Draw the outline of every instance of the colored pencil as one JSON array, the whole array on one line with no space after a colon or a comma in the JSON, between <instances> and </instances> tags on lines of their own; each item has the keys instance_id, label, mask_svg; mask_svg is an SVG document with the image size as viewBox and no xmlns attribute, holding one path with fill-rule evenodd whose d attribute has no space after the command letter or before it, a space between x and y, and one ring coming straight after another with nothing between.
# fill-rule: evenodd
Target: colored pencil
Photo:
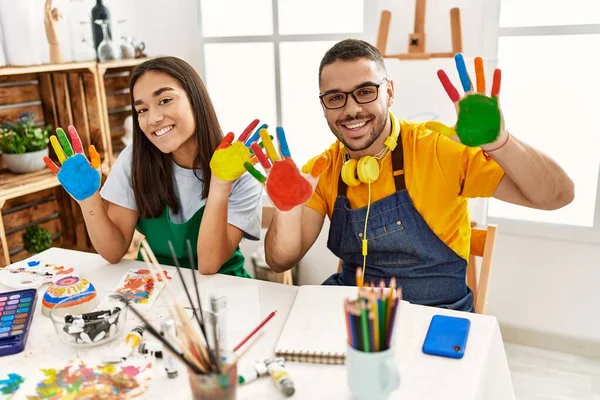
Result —
<instances>
[{"instance_id":1,"label":"colored pencil","mask_svg":"<svg viewBox=\"0 0 600 400\"><path fill-rule=\"evenodd\" d=\"M369 343L371 352L376 352L376 346L377 348L375 341L376 340L374 332L374 314L372 310L367 306L366 311L368 314L369 340L370 339Z\"/></svg>"},{"instance_id":2,"label":"colored pencil","mask_svg":"<svg viewBox=\"0 0 600 400\"><path fill-rule=\"evenodd\" d=\"M351 325L350 316L348 308L348 300L345 300L344 303L345 320L347 328L347 333L348 345L352 347L353 346Z\"/></svg>"},{"instance_id":3,"label":"colored pencil","mask_svg":"<svg viewBox=\"0 0 600 400\"><path fill-rule=\"evenodd\" d=\"M369 343L370 341L369 337L368 322L368 318L367 309L365 305L361 303L361 326L363 337L363 351L368 352L370 351L370 347Z\"/></svg>"},{"instance_id":4,"label":"colored pencil","mask_svg":"<svg viewBox=\"0 0 600 400\"><path fill-rule=\"evenodd\" d=\"M234 352L238 350L240 348L257 332L276 314L277 310L276 310L272 312L264 319L264 320L245 337L240 343L235 346L233 350Z\"/></svg>"},{"instance_id":5,"label":"colored pencil","mask_svg":"<svg viewBox=\"0 0 600 400\"><path fill-rule=\"evenodd\" d=\"M393 338L393 334L394 322L396 319L396 313L399 301L400 296L398 295L394 295L394 299L391 314L390 324L388 328L386 340L386 348L390 348ZM396 293L396 291L393 292Z\"/></svg>"},{"instance_id":6,"label":"colored pencil","mask_svg":"<svg viewBox=\"0 0 600 400\"><path fill-rule=\"evenodd\" d=\"M381 349L380 336L383 332L380 333L379 319L379 311L377 306L377 302L374 293L370 299L371 308L373 313L374 318L373 323L374 329L374 333L375 351L380 351Z\"/></svg>"}]
</instances>

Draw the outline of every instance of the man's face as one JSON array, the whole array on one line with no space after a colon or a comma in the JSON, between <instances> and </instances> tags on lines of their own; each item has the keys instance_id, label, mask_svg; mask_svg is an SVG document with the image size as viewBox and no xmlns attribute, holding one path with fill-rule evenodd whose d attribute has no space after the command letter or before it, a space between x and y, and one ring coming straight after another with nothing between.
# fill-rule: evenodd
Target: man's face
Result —
<instances>
[{"instance_id":1,"label":"man's face","mask_svg":"<svg viewBox=\"0 0 600 400\"><path fill-rule=\"evenodd\" d=\"M353 61L337 61L323 68L320 81L320 93L324 95L321 102L329 127L336 137L351 151L361 151L369 148L381 134L385 127L388 116L388 110L393 101L393 82L386 80L385 72L378 68L376 62L364 58ZM375 98L377 99L360 105L350 94L346 95L340 92L350 92L351 90L361 103ZM346 104L342 107L330 110L326 107L341 106L344 96L347 96ZM380 85L378 89L373 85Z\"/></svg>"}]
</instances>

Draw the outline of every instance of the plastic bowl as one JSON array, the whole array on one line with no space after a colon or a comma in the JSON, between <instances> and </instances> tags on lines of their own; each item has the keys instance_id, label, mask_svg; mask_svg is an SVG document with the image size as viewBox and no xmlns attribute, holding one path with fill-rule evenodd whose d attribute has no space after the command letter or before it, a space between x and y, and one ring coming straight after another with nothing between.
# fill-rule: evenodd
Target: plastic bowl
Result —
<instances>
[{"instance_id":1,"label":"plastic bowl","mask_svg":"<svg viewBox=\"0 0 600 400\"><path fill-rule=\"evenodd\" d=\"M94 291L100 300L93 309L81 314L71 313L71 304L75 304L85 296L89 297L90 293L80 293L64 299L51 309L49 316L53 323L57 335L62 342L72 347L92 347L109 342L119 336L126 324L128 304L125 297L118 293L106 291Z\"/></svg>"}]
</instances>

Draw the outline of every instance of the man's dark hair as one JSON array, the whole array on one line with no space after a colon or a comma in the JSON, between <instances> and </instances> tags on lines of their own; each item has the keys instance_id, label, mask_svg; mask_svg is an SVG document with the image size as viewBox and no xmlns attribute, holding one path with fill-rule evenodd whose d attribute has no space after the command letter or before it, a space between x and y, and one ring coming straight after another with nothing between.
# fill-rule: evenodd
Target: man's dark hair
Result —
<instances>
[{"instance_id":1,"label":"man's dark hair","mask_svg":"<svg viewBox=\"0 0 600 400\"><path fill-rule=\"evenodd\" d=\"M324 67L333 63L339 60L344 61L354 61L361 58L365 58L376 62L378 68L385 72L386 71L383 58L376 47L363 40L351 39L346 39L337 43L331 48L326 53L322 59L319 68L319 84L321 79L321 74Z\"/></svg>"}]
</instances>

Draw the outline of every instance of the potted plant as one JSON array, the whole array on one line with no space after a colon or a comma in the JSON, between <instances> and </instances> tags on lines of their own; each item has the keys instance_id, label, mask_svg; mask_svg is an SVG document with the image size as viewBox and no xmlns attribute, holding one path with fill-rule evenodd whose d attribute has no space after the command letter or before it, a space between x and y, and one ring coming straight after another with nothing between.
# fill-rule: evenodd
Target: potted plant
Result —
<instances>
[{"instance_id":1,"label":"potted plant","mask_svg":"<svg viewBox=\"0 0 600 400\"><path fill-rule=\"evenodd\" d=\"M36 171L45 167L44 156L48 156L48 147L50 126L44 127L35 127L35 117L34 113L27 112L22 114L16 122L8 122L3 124L0 128L0 151L2 152L4 164L13 172L18 173L24 173Z\"/></svg>"},{"instance_id":2,"label":"potted plant","mask_svg":"<svg viewBox=\"0 0 600 400\"><path fill-rule=\"evenodd\" d=\"M28 228L27 228L22 238L23 238L24 247L28 252L32 254L36 254L45 251L51 247L53 242L51 233L48 230L37 225L34 225Z\"/></svg>"}]
</instances>

